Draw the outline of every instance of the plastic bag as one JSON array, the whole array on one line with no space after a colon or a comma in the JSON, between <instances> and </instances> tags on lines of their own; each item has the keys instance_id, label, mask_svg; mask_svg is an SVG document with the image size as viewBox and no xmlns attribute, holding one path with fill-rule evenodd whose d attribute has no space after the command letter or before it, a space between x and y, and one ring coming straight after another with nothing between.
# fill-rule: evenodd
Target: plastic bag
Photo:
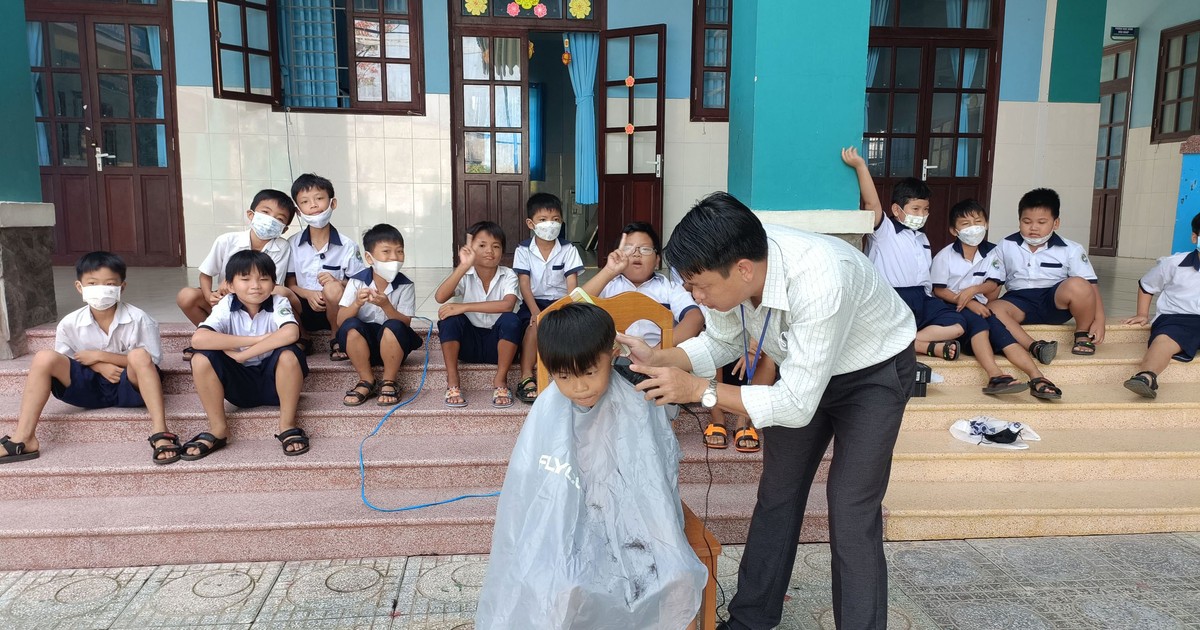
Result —
<instances>
[{"instance_id":1,"label":"plastic bag","mask_svg":"<svg viewBox=\"0 0 1200 630\"><path fill-rule=\"evenodd\" d=\"M512 454L499 501L488 569L476 612L476 629L678 629L685 628L698 613L708 572L686 541L678 484L679 445L663 409L646 400L615 372L607 391L590 411L574 405L552 384L536 399Z\"/></svg>"}]
</instances>

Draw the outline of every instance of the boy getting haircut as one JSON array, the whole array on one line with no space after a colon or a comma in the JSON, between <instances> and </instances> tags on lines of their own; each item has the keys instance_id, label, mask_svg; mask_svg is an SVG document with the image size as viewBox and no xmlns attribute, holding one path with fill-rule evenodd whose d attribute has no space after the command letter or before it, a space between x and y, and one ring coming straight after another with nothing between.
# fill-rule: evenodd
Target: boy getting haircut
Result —
<instances>
[{"instance_id":1,"label":"boy getting haircut","mask_svg":"<svg viewBox=\"0 0 1200 630\"><path fill-rule=\"evenodd\" d=\"M581 303L572 303L546 314L539 326L538 353L550 374L564 373L574 375L579 375L596 366L598 359L611 358L616 336L614 320L605 310L594 305Z\"/></svg>"}]
</instances>

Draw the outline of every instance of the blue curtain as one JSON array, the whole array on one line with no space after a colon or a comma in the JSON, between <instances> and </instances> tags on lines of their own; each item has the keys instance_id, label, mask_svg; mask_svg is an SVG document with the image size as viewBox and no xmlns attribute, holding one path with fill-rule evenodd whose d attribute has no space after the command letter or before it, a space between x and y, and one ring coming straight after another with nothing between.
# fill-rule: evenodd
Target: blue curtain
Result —
<instances>
[{"instance_id":1,"label":"blue curtain","mask_svg":"<svg viewBox=\"0 0 1200 630\"><path fill-rule=\"evenodd\" d=\"M979 61L986 61L987 49L965 49L963 55L962 87L967 88L975 74L976 66ZM976 175L971 172L970 163L972 156L968 149L969 143L967 139L959 138L955 163L955 177L964 177ZM959 133L967 132L970 128L969 121L969 94L960 92Z\"/></svg>"},{"instance_id":2,"label":"blue curtain","mask_svg":"<svg viewBox=\"0 0 1200 630\"><path fill-rule=\"evenodd\" d=\"M545 181L545 150L544 146L543 109L544 87L542 83L529 83L529 121L530 179L534 181Z\"/></svg>"},{"instance_id":3,"label":"blue curtain","mask_svg":"<svg viewBox=\"0 0 1200 630\"><path fill-rule=\"evenodd\" d=\"M284 36L280 38L280 67L285 93L284 104L289 106L334 108L339 107L336 23L333 0L289 0L280 3L280 20Z\"/></svg>"},{"instance_id":4,"label":"blue curtain","mask_svg":"<svg viewBox=\"0 0 1200 630\"><path fill-rule=\"evenodd\" d=\"M572 58L568 68L576 99L575 156L576 202L580 204L598 204L598 178L595 88L599 49L599 36L595 33L569 33L567 37Z\"/></svg>"},{"instance_id":5,"label":"blue curtain","mask_svg":"<svg viewBox=\"0 0 1200 630\"><path fill-rule=\"evenodd\" d=\"M161 32L158 27L152 26L146 28L147 40L152 69L162 70L161 43ZM157 137L157 154L158 158L157 165L163 167L167 166L167 143L164 125L155 125ZM156 100L155 118L165 120L163 85L163 78L159 76Z\"/></svg>"},{"instance_id":6,"label":"blue curtain","mask_svg":"<svg viewBox=\"0 0 1200 630\"><path fill-rule=\"evenodd\" d=\"M42 25L38 22L27 22L27 42L30 62L31 66L45 66ZM50 166L49 143L48 132L46 123L35 123L39 166ZM46 115L42 107L45 85L37 81L37 74L32 75L35 116L41 117Z\"/></svg>"}]
</instances>

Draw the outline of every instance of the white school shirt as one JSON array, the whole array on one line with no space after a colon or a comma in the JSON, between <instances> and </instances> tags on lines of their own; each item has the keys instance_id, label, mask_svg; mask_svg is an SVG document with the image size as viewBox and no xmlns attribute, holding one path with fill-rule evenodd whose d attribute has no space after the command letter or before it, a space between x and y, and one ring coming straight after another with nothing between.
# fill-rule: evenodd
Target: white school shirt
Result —
<instances>
[{"instance_id":1,"label":"white school shirt","mask_svg":"<svg viewBox=\"0 0 1200 630\"><path fill-rule=\"evenodd\" d=\"M768 238L767 270L761 304L755 308L748 299L744 302L745 326L738 306L726 312L708 309L705 329L698 337L684 341L678 346L687 354L696 376L713 377L718 366L730 364L743 354L743 336L759 340L770 312L761 350L779 365L779 382L770 386L742 386L741 399L755 426L803 427L811 421L831 377L873 366L911 349L916 332L912 311L862 253L839 238L776 225L764 225Z\"/></svg>"},{"instance_id":2,"label":"white school shirt","mask_svg":"<svg viewBox=\"0 0 1200 630\"><path fill-rule=\"evenodd\" d=\"M996 245L987 241L980 242L971 261L965 259L961 242L956 241L944 248L933 258L930 273L933 288L947 288L956 293L960 293L965 289L982 283L987 280L991 263L991 255L995 253ZM987 304L987 299L982 293L978 293L973 298L983 304Z\"/></svg>"},{"instance_id":3,"label":"white school shirt","mask_svg":"<svg viewBox=\"0 0 1200 630\"><path fill-rule=\"evenodd\" d=\"M119 301L109 330L106 334L97 323L88 305L68 314L57 324L54 351L73 359L79 351L93 350L125 355L136 348L144 348L150 355L154 364L159 365L161 358L161 341L158 322L139 308Z\"/></svg>"},{"instance_id":4,"label":"white school shirt","mask_svg":"<svg viewBox=\"0 0 1200 630\"><path fill-rule=\"evenodd\" d=\"M1052 287L1070 277L1081 277L1094 284L1099 281L1082 244L1052 234L1048 241L1035 252L1031 251L1018 231L998 243L989 277L1005 284L1008 290Z\"/></svg>"},{"instance_id":5,"label":"white school shirt","mask_svg":"<svg viewBox=\"0 0 1200 630\"><path fill-rule=\"evenodd\" d=\"M699 308L688 291L679 283L673 282L663 274L656 272L646 281L636 287L625 275L619 275L612 279L601 291L599 297L607 298L633 291L646 295L670 310L676 325L688 311ZM625 334L642 338L652 347L661 343L661 333L658 326L648 320L638 320L629 326Z\"/></svg>"},{"instance_id":6,"label":"white school shirt","mask_svg":"<svg viewBox=\"0 0 1200 630\"><path fill-rule=\"evenodd\" d=\"M1158 295L1156 311L1158 315L1174 315L1179 314L1200 315L1200 251L1194 250L1188 253L1181 253L1159 259L1157 264L1139 280L1139 285L1145 293Z\"/></svg>"},{"instance_id":7,"label":"white school shirt","mask_svg":"<svg viewBox=\"0 0 1200 630\"><path fill-rule=\"evenodd\" d=\"M289 238L288 242L291 249L289 276L294 276L299 287L310 290L320 290L321 286L317 278L320 273L328 271L337 281L342 281L365 268L357 243L351 240L342 238L336 229L331 226L328 243L319 251L312 245L309 227Z\"/></svg>"},{"instance_id":8,"label":"white school shirt","mask_svg":"<svg viewBox=\"0 0 1200 630\"><path fill-rule=\"evenodd\" d=\"M198 267L199 271L214 279L214 289L220 282L225 280L225 268L231 256L240 251L252 249L250 229L222 234L216 238L208 254ZM291 263L292 248L287 240L280 236L265 243L262 251L272 258L276 266L276 284L283 285Z\"/></svg>"},{"instance_id":9,"label":"white school shirt","mask_svg":"<svg viewBox=\"0 0 1200 630\"><path fill-rule=\"evenodd\" d=\"M297 323L287 298L277 295L272 295L270 300L265 301L257 314L251 317L236 294L230 293L217 302L208 318L199 326L224 334L235 336L259 336L275 332L285 325ZM243 362L245 366L253 366L261 363L273 350L250 358Z\"/></svg>"},{"instance_id":10,"label":"white school shirt","mask_svg":"<svg viewBox=\"0 0 1200 630\"><path fill-rule=\"evenodd\" d=\"M575 245L560 238L556 240L548 258L543 258L541 251L534 239L528 239L522 242L514 253L513 270L519 275L526 275L530 277L531 291L535 299L548 300L558 300L567 294L567 276L580 273L585 268Z\"/></svg>"},{"instance_id":11,"label":"white school shirt","mask_svg":"<svg viewBox=\"0 0 1200 630\"><path fill-rule=\"evenodd\" d=\"M454 291L454 297L460 297L463 303L493 301L501 301L509 295L517 296L517 300L512 312L516 311L521 302L518 286L517 275L511 268L499 265L489 287L485 289L474 267L466 272L457 285ZM464 313L474 327L490 329L502 313L490 313L469 312Z\"/></svg>"},{"instance_id":12,"label":"white school shirt","mask_svg":"<svg viewBox=\"0 0 1200 630\"><path fill-rule=\"evenodd\" d=\"M415 287L411 280L401 272L387 285L386 294L389 301L396 310L402 314L412 317L415 312ZM374 270L367 268L348 278L339 306L348 308L357 298L357 294L361 289L375 287ZM377 305L367 302L360 307L357 316L361 320L368 323L383 324L388 318L383 309Z\"/></svg>"},{"instance_id":13,"label":"white school shirt","mask_svg":"<svg viewBox=\"0 0 1200 630\"><path fill-rule=\"evenodd\" d=\"M930 278L931 256L931 247L927 237L924 233L906 227L888 215L867 238L868 256L878 271L893 288L923 286L927 295L932 295L932 284Z\"/></svg>"}]
</instances>

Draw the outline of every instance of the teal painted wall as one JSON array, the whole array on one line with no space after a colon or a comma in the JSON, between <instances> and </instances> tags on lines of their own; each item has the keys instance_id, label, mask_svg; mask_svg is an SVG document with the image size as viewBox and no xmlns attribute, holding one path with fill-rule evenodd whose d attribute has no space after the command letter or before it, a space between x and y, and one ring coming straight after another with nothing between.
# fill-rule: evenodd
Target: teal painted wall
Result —
<instances>
[{"instance_id":1,"label":"teal painted wall","mask_svg":"<svg viewBox=\"0 0 1200 630\"><path fill-rule=\"evenodd\" d=\"M1104 24L1106 8L1104 3L1093 0L1058 0L1056 13L1049 94L1049 102L1095 103L1099 101L1099 72L1103 41L1100 31Z\"/></svg>"},{"instance_id":2,"label":"teal painted wall","mask_svg":"<svg viewBox=\"0 0 1200 630\"><path fill-rule=\"evenodd\" d=\"M0 119L5 121L4 146L0 154L0 201L40 202L42 198L35 131L32 86L30 76L24 3L13 1L0 2L0 85L5 85L5 96L0 101Z\"/></svg>"},{"instance_id":3,"label":"teal painted wall","mask_svg":"<svg viewBox=\"0 0 1200 630\"><path fill-rule=\"evenodd\" d=\"M692 17L693 3L689 0L608 0L607 24L610 29L659 24L665 24L667 36L666 51L666 78L664 93L666 98L690 98ZM734 5L735 26L742 9L742 0L735 0Z\"/></svg>"},{"instance_id":4,"label":"teal painted wall","mask_svg":"<svg viewBox=\"0 0 1200 630\"><path fill-rule=\"evenodd\" d=\"M1200 19L1200 3L1195 0L1109 0L1102 35L1105 45L1113 44L1108 35L1112 26L1134 26L1140 29L1135 63L1132 108L1130 116L1131 127L1142 128L1151 126L1153 115L1153 104L1158 58L1159 39L1162 30Z\"/></svg>"}]
</instances>

